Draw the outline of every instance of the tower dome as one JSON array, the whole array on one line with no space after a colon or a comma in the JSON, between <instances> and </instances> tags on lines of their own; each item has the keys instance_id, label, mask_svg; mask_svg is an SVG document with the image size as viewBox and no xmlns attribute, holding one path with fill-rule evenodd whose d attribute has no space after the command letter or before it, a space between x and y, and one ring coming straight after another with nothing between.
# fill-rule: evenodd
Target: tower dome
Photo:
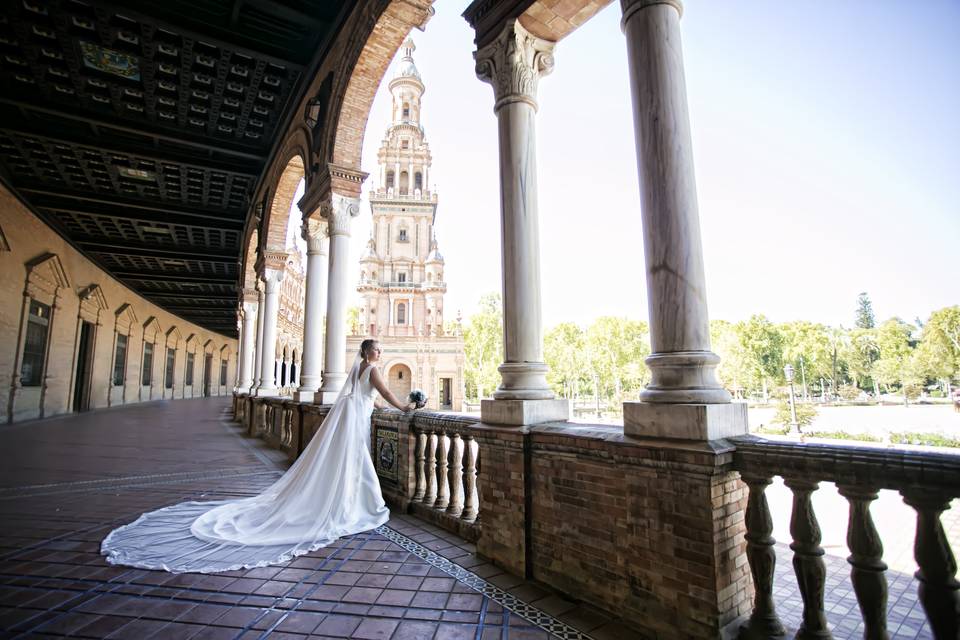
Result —
<instances>
[{"instance_id":1,"label":"tower dome","mask_svg":"<svg viewBox=\"0 0 960 640\"><path fill-rule=\"evenodd\" d=\"M408 37L403 44L403 56L399 67L395 75L394 79L407 78L414 78L422 83L422 79L413 59L413 53L416 48L412 39Z\"/></svg>"}]
</instances>

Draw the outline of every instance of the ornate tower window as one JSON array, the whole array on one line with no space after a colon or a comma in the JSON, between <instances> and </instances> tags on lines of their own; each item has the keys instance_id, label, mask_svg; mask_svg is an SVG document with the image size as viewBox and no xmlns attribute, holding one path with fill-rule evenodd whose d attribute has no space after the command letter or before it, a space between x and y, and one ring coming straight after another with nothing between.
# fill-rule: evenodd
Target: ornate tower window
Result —
<instances>
[{"instance_id":1,"label":"ornate tower window","mask_svg":"<svg viewBox=\"0 0 960 640\"><path fill-rule=\"evenodd\" d=\"M408 230L405 228L400 228L399 231L398 242L409 242L408 234Z\"/></svg>"},{"instance_id":2,"label":"ornate tower window","mask_svg":"<svg viewBox=\"0 0 960 640\"><path fill-rule=\"evenodd\" d=\"M401 325L406 324L406 304L402 302L397 304L397 324Z\"/></svg>"},{"instance_id":3,"label":"ornate tower window","mask_svg":"<svg viewBox=\"0 0 960 640\"><path fill-rule=\"evenodd\" d=\"M393 171L388 171L386 175L386 188L391 188L395 187L395 175Z\"/></svg>"},{"instance_id":4,"label":"ornate tower window","mask_svg":"<svg viewBox=\"0 0 960 640\"><path fill-rule=\"evenodd\" d=\"M404 272L401 272L397 274L397 282L401 283L405 283L406 281L406 275L408 275Z\"/></svg>"},{"instance_id":5,"label":"ornate tower window","mask_svg":"<svg viewBox=\"0 0 960 640\"><path fill-rule=\"evenodd\" d=\"M423 190L423 176L421 172L416 172L414 178L414 186L415 190Z\"/></svg>"},{"instance_id":6,"label":"ornate tower window","mask_svg":"<svg viewBox=\"0 0 960 640\"><path fill-rule=\"evenodd\" d=\"M405 196L408 192L409 184L409 175L406 171L402 171L400 175L400 194Z\"/></svg>"},{"instance_id":7,"label":"ornate tower window","mask_svg":"<svg viewBox=\"0 0 960 640\"><path fill-rule=\"evenodd\" d=\"M402 112L402 117L407 120L410 116L410 105L408 102L404 102L406 103L403 103Z\"/></svg>"}]
</instances>

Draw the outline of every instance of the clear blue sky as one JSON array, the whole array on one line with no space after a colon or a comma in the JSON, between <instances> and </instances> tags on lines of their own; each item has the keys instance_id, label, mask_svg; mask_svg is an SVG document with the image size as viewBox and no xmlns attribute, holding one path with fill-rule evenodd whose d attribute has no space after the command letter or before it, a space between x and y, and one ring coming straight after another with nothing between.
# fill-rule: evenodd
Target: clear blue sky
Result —
<instances>
[{"instance_id":1,"label":"clear blue sky","mask_svg":"<svg viewBox=\"0 0 960 640\"><path fill-rule=\"evenodd\" d=\"M775 321L802 319L850 326L858 292L870 293L878 319L898 315L908 320L960 301L960 2L925 0L921 2L812 0L796 2L686 0L682 28L711 316L735 321L762 312ZM635 153L624 38L619 29L620 5L615 2L557 47L555 72L541 81L537 122L544 320L548 326L567 320L585 323L602 314L647 318ZM434 157L431 178L440 192L437 233L446 261L447 319L460 309L469 316L482 293L500 290L499 216L497 142L492 89L474 77L472 33L460 15L466 3L440 0L425 33L415 32L416 62L427 86L422 116ZM384 81L374 106L365 139L363 166L376 179L376 151L389 120L389 94ZM353 235L351 262L357 261L370 233L369 207L365 201Z\"/></svg>"}]
</instances>

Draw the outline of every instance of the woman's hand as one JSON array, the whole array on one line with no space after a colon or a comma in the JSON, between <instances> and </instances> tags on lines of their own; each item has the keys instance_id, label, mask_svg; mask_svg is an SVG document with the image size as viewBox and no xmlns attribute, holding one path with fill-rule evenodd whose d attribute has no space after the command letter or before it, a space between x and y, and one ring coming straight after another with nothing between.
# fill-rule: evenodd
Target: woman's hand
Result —
<instances>
[{"instance_id":1,"label":"woman's hand","mask_svg":"<svg viewBox=\"0 0 960 640\"><path fill-rule=\"evenodd\" d=\"M413 411L417 408L416 403L411 402L407 404L404 408L404 412L409 412Z\"/></svg>"}]
</instances>

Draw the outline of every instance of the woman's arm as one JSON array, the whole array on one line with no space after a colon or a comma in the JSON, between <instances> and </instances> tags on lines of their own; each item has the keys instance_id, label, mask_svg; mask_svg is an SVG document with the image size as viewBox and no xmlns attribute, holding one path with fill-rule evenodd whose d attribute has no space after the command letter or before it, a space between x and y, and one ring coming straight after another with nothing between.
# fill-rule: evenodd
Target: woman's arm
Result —
<instances>
[{"instance_id":1,"label":"woman's arm","mask_svg":"<svg viewBox=\"0 0 960 640\"><path fill-rule=\"evenodd\" d=\"M416 408L415 403L402 404L385 384L378 369L374 368L370 374L371 382L376 389L385 400L398 409L402 411L411 411Z\"/></svg>"}]
</instances>

